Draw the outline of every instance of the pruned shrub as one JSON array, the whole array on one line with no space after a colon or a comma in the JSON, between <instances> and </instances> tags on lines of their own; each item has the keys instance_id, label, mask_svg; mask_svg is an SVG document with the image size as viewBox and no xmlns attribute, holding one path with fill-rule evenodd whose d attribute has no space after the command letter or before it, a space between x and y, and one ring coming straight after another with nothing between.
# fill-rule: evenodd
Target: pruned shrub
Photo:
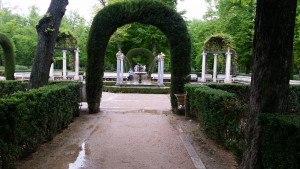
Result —
<instances>
[{"instance_id":1,"label":"pruned shrub","mask_svg":"<svg viewBox=\"0 0 300 169\"><path fill-rule=\"evenodd\" d=\"M6 79L9 80L14 80L15 66L15 58L14 47L10 39L5 35L1 33L0 34L0 45L3 49L4 55L5 65L5 71Z\"/></svg>"},{"instance_id":2,"label":"pruned shrub","mask_svg":"<svg viewBox=\"0 0 300 169\"><path fill-rule=\"evenodd\" d=\"M187 108L189 113L195 115L199 121L202 127L206 132L209 136L226 147L231 149L237 156L237 157L241 156L242 151L244 144L243 138L241 130L242 128L241 124L241 120L244 116L247 109L247 106L243 104L240 100L236 98L236 94L221 90L211 88L205 85L197 85L189 84L185 86L187 94L188 100L188 104Z\"/></svg>"},{"instance_id":3,"label":"pruned shrub","mask_svg":"<svg viewBox=\"0 0 300 169\"><path fill-rule=\"evenodd\" d=\"M21 81L6 80L4 81L0 81L0 98L3 97L9 96L10 95L14 93L14 92L21 91L25 91L26 85L26 84L21 82Z\"/></svg>"},{"instance_id":4,"label":"pruned shrub","mask_svg":"<svg viewBox=\"0 0 300 169\"><path fill-rule=\"evenodd\" d=\"M300 168L300 115L293 115L271 114L263 114L260 118L263 133L262 136L262 149L261 149L264 168L284 169L291 168L295 169Z\"/></svg>"},{"instance_id":5,"label":"pruned shrub","mask_svg":"<svg viewBox=\"0 0 300 169\"><path fill-rule=\"evenodd\" d=\"M103 86L103 90L104 92L121 93L135 93L152 94L169 94L170 92L170 88L166 87L164 88L154 87L148 88L150 87L129 87L109 86Z\"/></svg>"},{"instance_id":6,"label":"pruned shrub","mask_svg":"<svg viewBox=\"0 0 300 169\"><path fill-rule=\"evenodd\" d=\"M25 156L35 151L39 144L52 139L55 134L68 126L72 121L74 117L79 115L80 89L80 83L62 83L49 86L45 86L38 89L33 89L29 91L25 92L20 91L12 94L10 98L4 98L0 99L0 163L3 168L11 168L14 166L14 162L21 157Z\"/></svg>"}]
</instances>

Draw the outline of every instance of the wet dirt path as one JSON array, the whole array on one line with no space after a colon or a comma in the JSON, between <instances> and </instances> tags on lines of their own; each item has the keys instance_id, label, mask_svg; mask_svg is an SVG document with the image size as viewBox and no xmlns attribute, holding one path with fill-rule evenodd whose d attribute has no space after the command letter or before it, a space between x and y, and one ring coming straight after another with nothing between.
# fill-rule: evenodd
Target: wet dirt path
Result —
<instances>
[{"instance_id":1,"label":"wet dirt path","mask_svg":"<svg viewBox=\"0 0 300 169\"><path fill-rule=\"evenodd\" d=\"M180 138L178 130L170 123L168 116L170 108L170 104L169 95L159 95L119 94L103 93L101 104L101 113L91 115L83 114L79 117L66 129L55 137L51 142L43 144L36 152L26 159L21 161L17 164L17 168L23 169L32 168L66 169L70 168L74 169L79 168L104 169L173 169L178 168L191 169L195 167L184 146Z\"/></svg>"}]
</instances>

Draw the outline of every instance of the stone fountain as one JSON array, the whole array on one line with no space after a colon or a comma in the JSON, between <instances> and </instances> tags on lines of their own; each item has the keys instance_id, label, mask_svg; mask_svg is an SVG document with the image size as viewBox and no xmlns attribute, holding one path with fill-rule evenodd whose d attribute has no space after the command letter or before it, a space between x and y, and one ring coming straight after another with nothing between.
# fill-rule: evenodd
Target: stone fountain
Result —
<instances>
[{"instance_id":1,"label":"stone fountain","mask_svg":"<svg viewBox=\"0 0 300 169\"><path fill-rule=\"evenodd\" d=\"M148 73L144 70L146 70L146 66L145 65L137 64L134 68L134 74L137 75L138 75L138 81L141 85L142 81L142 76L147 74Z\"/></svg>"}]
</instances>

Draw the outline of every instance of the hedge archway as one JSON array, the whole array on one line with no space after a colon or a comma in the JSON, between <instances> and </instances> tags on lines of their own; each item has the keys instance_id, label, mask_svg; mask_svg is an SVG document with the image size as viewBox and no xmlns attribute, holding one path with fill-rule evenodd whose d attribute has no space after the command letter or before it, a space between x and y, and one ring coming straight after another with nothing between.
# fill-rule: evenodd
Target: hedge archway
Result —
<instances>
[{"instance_id":1,"label":"hedge archway","mask_svg":"<svg viewBox=\"0 0 300 169\"><path fill-rule=\"evenodd\" d=\"M126 55L126 56L132 67L131 68L135 67L134 66L133 58L138 57L143 57L146 61L146 63L142 63L142 64L146 64L147 70L150 70L150 66L152 62L155 57L151 51L145 48L133 48L135 49L131 49ZM137 64L136 62L135 64Z\"/></svg>"},{"instance_id":2,"label":"hedge archway","mask_svg":"<svg viewBox=\"0 0 300 169\"><path fill-rule=\"evenodd\" d=\"M232 61L234 66L237 66L237 56L238 58L236 51L235 52L234 42L231 36L227 34L219 33L220 34L215 34L208 37L206 39L204 43L204 51L226 51L229 49L233 52L234 56L233 61Z\"/></svg>"},{"instance_id":3,"label":"hedge archway","mask_svg":"<svg viewBox=\"0 0 300 169\"><path fill-rule=\"evenodd\" d=\"M3 50L4 56L5 68L5 72L6 80L14 80L15 66L15 58L14 49L10 39L6 36L4 34L0 33L0 44Z\"/></svg>"},{"instance_id":4,"label":"hedge archway","mask_svg":"<svg viewBox=\"0 0 300 169\"><path fill-rule=\"evenodd\" d=\"M231 37L229 35L225 34L215 34L206 38L205 42L204 43L204 50L224 50L226 51L228 47L232 49L234 48L232 41L233 43L233 41Z\"/></svg>"},{"instance_id":5,"label":"hedge archway","mask_svg":"<svg viewBox=\"0 0 300 169\"><path fill-rule=\"evenodd\" d=\"M109 40L112 34L120 27L130 23L137 22L154 26L161 30L165 35L169 42L171 57L171 90L170 95L171 99L171 103L173 110L177 105L174 93L184 93L184 84L189 82L190 78L188 78L190 73L191 56L191 48L190 39L185 21L183 19L175 10L163 4L163 3L151 0L139 0L137 1L132 1L116 3L103 8L95 17L90 30L87 48L87 52L88 56L87 61L86 82L88 109L89 107L89 113L98 113L102 94L103 77L104 69L105 51Z\"/></svg>"}]
</instances>

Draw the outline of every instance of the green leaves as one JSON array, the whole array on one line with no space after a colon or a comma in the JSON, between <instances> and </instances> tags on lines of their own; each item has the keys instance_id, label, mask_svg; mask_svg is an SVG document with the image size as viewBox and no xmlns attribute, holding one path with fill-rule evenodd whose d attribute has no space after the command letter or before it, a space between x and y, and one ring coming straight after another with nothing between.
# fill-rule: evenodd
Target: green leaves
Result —
<instances>
[{"instance_id":1,"label":"green leaves","mask_svg":"<svg viewBox=\"0 0 300 169\"><path fill-rule=\"evenodd\" d=\"M60 83L58 84L54 84L50 86L45 86L38 89L33 89L27 92L21 91L14 93L9 97L4 98L0 98L0 163L3 166L11 166L7 168L14 168L11 164L21 157L33 152L39 145L45 141L51 140L56 133L68 126L76 115L77 117L79 112L80 92L80 83ZM0 92L9 90L16 91L20 85L19 82L10 81L0 82Z\"/></svg>"},{"instance_id":2,"label":"green leaves","mask_svg":"<svg viewBox=\"0 0 300 169\"><path fill-rule=\"evenodd\" d=\"M10 39L5 35L1 33L0 34L0 46L2 47L4 55L5 67L5 72L7 81L8 80L14 80L15 66L15 57L14 48L12 43Z\"/></svg>"},{"instance_id":3,"label":"green leaves","mask_svg":"<svg viewBox=\"0 0 300 169\"><path fill-rule=\"evenodd\" d=\"M130 23L137 22L144 24L152 25L158 28L168 39L169 47L170 45L172 82L171 89L171 97L172 107L176 107L176 103L174 93L178 93L183 92L183 85L187 82L183 80L190 72L190 65L191 61L190 56L190 52L191 48L189 35L187 31L186 24L181 16L172 8L156 1L146 0L139 0L137 1L130 1L122 3L117 3L107 6L98 13L94 19L89 36L88 45L88 50L87 81L87 98L89 106L89 110L92 114L98 112L98 106L100 103L102 84L102 77L104 70L104 65L105 59L104 55L108 45L108 42L112 34L120 27ZM146 40L157 38L153 36Z\"/></svg>"}]
</instances>

